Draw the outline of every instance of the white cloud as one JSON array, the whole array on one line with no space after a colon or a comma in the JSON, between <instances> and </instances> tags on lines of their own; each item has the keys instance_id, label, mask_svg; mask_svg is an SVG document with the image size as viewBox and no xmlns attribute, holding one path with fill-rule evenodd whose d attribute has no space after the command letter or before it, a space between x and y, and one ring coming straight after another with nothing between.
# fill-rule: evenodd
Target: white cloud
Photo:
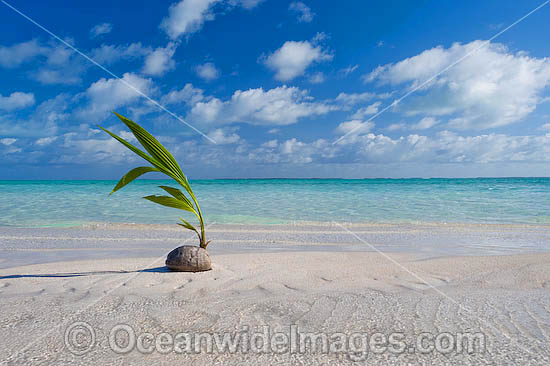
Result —
<instances>
[{"instance_id":1,"label":"white cloud","mask_svg":"<svg viewBox=\"0 0 550 366\"><path fill-rule=\"evenodd\" d=\"M164 18L161 24L161 28L168 34L171 39L176 40L181 36L186 34L190 34L199 30L205 21L213 20L215 16L212 10L212 5L218 2L220 0L181 0L180 2L172 4L169 9L169 16Z\"/></svg>"},{"instance_id":2,"label":"white cloud","mask_svg":"<svg viewBox=\"0 0 550 366\"><path fill-rule=\"evenodd\" d=\"M538 128L540 129L538 130L545 130L550 131L550 123L546 123L544 124Z\"/></svg>"},{"instance_id":3,"label":"white cloud","mask_svg":"<svg viewBox=\"0 0 550 366\"><path fill-rule=\"evenodd\" d=\"M194 88L192 84L188 83L180 90L174 90L165 95L161 99L161 103L166 105L184 103L192 106L199 102L204 100L203 90L196 88Z\"/></svg>"},{"instance_id":4,"label":"white cloud","mask_svg":"<svg viewBox=\"0 0 550 366\"><path fill-rule=\"evenodd\" d=\"M90 30L90 34L92 38L94 38L100 35L107 34L111 32L112 30L112 24L108 23L102 23L95 26Z\"/></svg>"},{"instance_id":5,"label":"white cloud","mask_svg":"<svg viewBox=\"0 0 550 366\"><path fill-rule=\"evenodd\" d=\"M251 89L244 91L236 90L230 100L224 101L217 98L212 98L207 102L200 102L194 105L187 118L197 123L226 123L241 122L259 125L287 125L295 123L301 118L318 115L325 115L336 108L324 103L312 102L306 91L293 87L282 86L266 91L261 88Z\"/></svg>"},{"instance_id":6,"label":"white cloud","mask_svg":"<svg viewBox=\"0 0 550 366\"><path fill-rule=\"evenodd\" d=\"M214 140L217 144L231 144L236 142L240 140L240 136L237 134L228 129L224 129L218 128L208 133L207 136Z\"/></svg>"},{"instance_id":7,"label":"white cloud","mask_svg":"<svg viewBox=\"0 0 550 366\"><path fill-rule=\"evenodd\" d=\"M410 129L418 130L422 130L429 129L433 127L439 123L439 121L432 117L424 117L417 123L412 125Z\"/></svg>"},{"instance_id":8,"label":"white cloud","mask_svg":"<svg viewBox=\"0 0 550 366\"><path fill-rule=\"evenodd\" d=\"M0 138L0 143L6 146L9 146L16 142L18 140L15 138L2 138L1 140Z\"/></svg>"},{"instance_id":9,"label":"white cloud","mask_svg":"<svg viewBox=\"0 0 550 366\"><path fill-rule=\"evenodd\" d=\"M274 148L278 146L278 140L276 139L272 139L274 140L270 140L261 144L262 147Z\"/></svg>"},{"instance_id":10,"label":"white cloud","mask_svg":"<svg viewBox=\"0 0 550 366\"><path fill-rule=\"evenodd\" d=\"M213 63L209 62L206 63L201 65L198 65L195 69L196 72L199 77L206 81L211 81L216 79L220 76L220 72L219 71Z\"/></svg>"},{"instance_id":11,"label":"white cloud","mask_svg":"<svg viewBox=\"0 0 550 366\"><path fill-rule=\"evenodd\" d=\"M82 117L89 118L100 118L105 116L109 112L130 104L135 102L141 97L140 94L130 87L127 84L147 95L151 94L153 90L153 84L151 79L147 79L131 73L124 73L122 79L117 79L113 78L109 79L102 78L95 82L86 90L85 95L88 100L87 105L78 112Z\"/></svg>"},{"instance_id":12,"label":"white cloud","mask_svg":"<svg viewBox=\"0 0 550 366\"><path fill-rule=\"evenodd\" d=\"M381 103L382 102L378 101L366 107L360 108L353 114L351 118L356 119L362 119L367 116L369 115L373 115L377 113L378 113Z\"/></svg>"},{"instance_id":13,"label":"white cloud","mask_svg":"<svg viewBox=\"0 0 550 366\"><path fill-rule=\"evenodd\" d=\"M339 73L343 76L345 77L351 74L357 70L359 66L359 65L355 64L357 65L351 65L345 68L339 70Z\"/></svg>"},{"instance_id":14,"label":"white cloud","mask_svg":"<svg viewBox=\"0 0 550 366\"><path fill-rule=\"evenodd\" d=\"M18 66L33 59L38 56L46 53L48 49L40 45L37 40L33 40L25 42L6 47L0 47L0 65L7 68L13 68Z\"/></svg>"},{"instance_id":15,"label":"white cloud","mask_svg":"<svg viewBox=\"0 0 550 366\"><path fill-rule=\"evenodd\" d=\"M146 56L145 61L142 72L147 75L156 76L162 76L167 72L175 68L175 62L172 58L175 52L177 47L174 42L170 42L167 46L163 48L161 46Z\"/></svg>"},{"instance_id":16,"label":"white cloud","mask_svg":"<svg viewBox=\"0 0 550 366\"><path fill-rule=\"evenodd\" d=\"M105 138L84 138L75 132L62 135L58 148L63 152L51 160L50 163L57 164L88 164L91 162L97 163L105 160L112 164L132 162L139 160L135 155L116 140L105 135ZM130 133L124 130L119 132L115 131L118 135L127 140L134 142L136 138Z\"/></svg>"},{"instance_id":17,"label":"white cloud","mask_svg":"<svg viewBox=\"0 0 550 366\"><path fill-rule=\"evenodd\" d=\"M323 83L326 79L325 75L322 72L318 72L314 74L309 78L309 82L316 84Z\"/></svg>"},{"instance_id":18,"label":"white cloud","mask_svg":"<svg viewBox=\"0 0 550 366\"><path fill-rule=\"evenodd\" d=\"M15 119L10 116L4 116L0 115L0 129L3 135L22 137L38 137L56 135L60 123L64 121L70 116L67 112L69 97L63 93L53 98L45 101L38 105L29 117L22 119Z\"/></svg>"},{"instance_id":19,"label":"white cloud","mask_svg":"<svg viewBox=\"0 0 550 366\"><path fill-rule=\"evenodd\" d=\"M25 63L34 62L28 74L32 78L44 84L56 84L67 85L80 83L83 75L93 65L69 48L61 44L51 42L46 44L40 44L36 39L6 47L0 47L0 65L9 68L18 67ZM146 56L154 51L149 47L144 47L139 43L133 43L129 45L102 45L89 51L90 57L99 63L106 65L123 59L128 60Z\"/></svg>"},{"instance_id":20,"label":"white cloud","mask_svg":"<svg viewBox=\"0 0 550 366\"><path fill-rule=\"evenodd\" d=\"M246 9L249 10L257 6L265 0L229 0L229 4L233 6L241 6Z\"/></svg>"},{"instance_id":21,"label":"white cloud","mask_svg":"<svg viewBox=\"0 0 550 366\"><path fill-rule=\"evenodd\" d=\"M333 56L320 46L312 44L308 41L303 41L299 42L293 41L286 41L283 46L268 56L263 60L266 66L276 72L275 79L282 81L288 81L304 74L305 70L314 63L332 60Z\"/></svg>"},{"instance_id":22,"label":"white cloud","mask_svg":"<svg viewBox=\"0 0 550 366\"><path fill-rule=\"evenodd\" d=\"M335 130L335 132L342 135L351 134L362 134L368 132L374 128L375 124L372 122L364 122L360 120L350 120L352 121L341 122Z\"/></svg>"},{"instance_id":23,"label":"white cloud","mask_svg":"<svg viewBox=\"0 0 550 366\"><path fill-rule=\"evenodd\" d=\"M406 129L406 125L403 123L393 123L395 124L391 124L385 128L386 130L391 131L403 130Z\"/></svg>"},{"instance_id":24,"label":"white cloud","mask_svg":"<svg viewBox=\"0 0 550 366\"><path fill-rule=\"evenodd\" d=\"M91 51L91 58L101 64L110 64L122 60L130 60L143 57L153 52L152 47L144 47L140 42L127 45L118 45L118 46L102 44L100 47L96 48Z\"/></svg>"},{"instance_id":25,"label":"white cloud","mask_svg":"<svg viewBox=\"0 0 550 366\"><path fill-rule=\"evenodd\" d=\"M270 141L253 150L249 155L250 159L258 162L281 163L287 162L296 163L310 163L347 162L382 165L390 163L423 163L433 164L444 163L479 164L520 162L533 163L550 161L550 134L539 136L513 136L498 134L492 134L473 136L461 136L448 131L444 131L432 137L415 134L393 138L384 135L365 132L351 135L338 144L334 145L329 141L322 139L306 142L293 139L282 142L275 140ZM356 127L361 121L349 123L343 126L339 133ZM368 127L363 130L368 132Z\"/></svg>"},{"instance_id":26,"label":"white cloud","mask_svg":"<svg viewBox=\"0 0 550 366\"><path fill-rule=\"evenodd\" d=\"M73 70L66 72L60 69L53 69L41 68L34 73L34 78L38 81L44 84L57 84L68 85L77 84L81 81L80 76L76 74Z\"/></svg>"},{"instance_id":27,"label":"white cloud","mask_svg":"<svg viewBox=\"0 0 550 366\"><path fill-rule=\"evenodd\" d=\"M5 156L8 154L13 154L18 153L22 151L22 149L13 145L18 140L15 138L3 138L1 139L0 140L0 155L4 155Z\"/></svg>"},{"instance_id":28,"label":"white cloud","mask_svg":"<svg viewBox=\"0 0 550 366\"><path fill-rule=\"evenodd\" d=\"M352 93L350 94L342 92L336 97L335 101L341 103L352 106L353 105L365 102L371 100L377 96L377 94L368 92L360 93Z\"/></svg>"},{"instance_id":29,"label":"white cloud","mask_svg":"<svg viewBox=\"0 0 550 366\"><path fill-rule=\"evenodd\" d=\"M392 95L389 93L378 94L369 92L359 93L347 93L341 92L335 99L336 102L347 106L351 106L364 103L376 98L381 99L386 99Z\"/></svg>"},{"instance_id":30,"label":"white cloud","mask_svg":"<svg viewBox=\"0 0 550 366\"><path fill-rule=\"evenodd\" d=\"M406 130L426 130L438 125L440 121L432 117L423 117L418 123L412 124L407 124L402 122L400 123L395 123L388 126L385 129L389 131Z\"/></svg>"},{"instance_id":31,"label":"white cloud","mask_svg":"<svg viewBox=\"0 0 550 366\"><path fill-rule=\"evenodd\" d=\"M282 164L288 163L295 164L309 164L317 160L335 158L334 152L337 148L328 141L323 139L319 139L310 143L300 141L294 138L280 142L277 140L272 140L265 143L259 147L249 152L247 157L249 161L259 162L259 163Z\"/></svg>"},{"instance_id":32,"label":"white cloud","mask_svg":"<svg viewBox=\"0 0 550 366\"><path fill-rule=\"evenodd\" d=\"M91 65L86 60L64 45L57 44L57 45L45 48L44 56L46 56L46 62L31 72L31 76L38 81L44 84L55 84L68 85L80 83L82 75Z\"/></svg>"},{"instance_id":33,"label":"white cloud","mask_svg":"<svg viewBox=\"0 0 550 366\"><path fill-rule=\"evenodd\" d=\"M312 21L314 16L315 16L315 12L314 14L309 7L302 2L298 1L299 2L292 2L289 7L289 10L294 11L298 13L298 21L301 22L308 22L308 23Z\"/></svg>"},{"instance_id":34,"label":"white cloud","mask_svg":"<svg viewBox=\"0 0 550 366\"><path fill-rule=\"evenodd\" d=\"M415 88L434 75L458 60L469 55L460 62L436 78L426 86L397 106L397 111L402 111L408 115L427 114L434 116L448 116L448 126L455 128L492 128L507 125L519 121L531 113L542 100L541 93L550 83L550 59L531 57L524 52L511 53L504 45L493 43L479 49L483 41L476 41L466 44L455 43L450 48L436 47L413 57L405 59L397 63L381 66L363 78L366 82L377 81L383 84L397 85L407 83L410 89Z\"/></svg>"},{"instance_id":35,"label":"white cloud","mask_svg":"<svg viewBox=\"0 0 550 366\"><path fill-rule=\"evenodd\" d=\"M34 93L14 92L8 96L4 97L5 96L0 95L0 110L10 111L23 108L34 105L35 101Z\"/></svg>"},{"instance_id":36,"label":"white cloud","mask_svg":"<svg viewBox=\"0 0 550 366\"><path fill-rule=\"evenodd\" d=\"M49 137L44 137L36 140L35 144L42 147L50 145L52 143L57 140L58 137L56 136L53 136Z\"/></svg>"},{"instance_id":37,"label":"white cloud","mask_svg":"<svg viewBox=\"0 0 550 366\"><path fill-rule=\"evenodd\" d=\"M57 43L51 43L44 45L40 44L37 40L32 40L7 47L0 47L0 66L8 68L12 68L20 66L25 63L39 60L39 63L30 68L29 76L34 79L44 84L75 84L80 82L82 75L90 65L82 57L78 55L69 48Z\"/></svg>"}]
</instances>

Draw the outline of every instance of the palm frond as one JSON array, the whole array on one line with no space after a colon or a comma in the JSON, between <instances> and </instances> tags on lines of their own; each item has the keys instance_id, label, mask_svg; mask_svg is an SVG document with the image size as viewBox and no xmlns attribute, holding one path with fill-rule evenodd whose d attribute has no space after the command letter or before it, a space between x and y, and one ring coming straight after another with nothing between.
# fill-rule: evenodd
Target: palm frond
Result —
<instances>
[{"instance_id":1,"label":"palm frond","mask_svg":"<svg viewBox=\"0 0 550 366\"><path fill-rule=\"evenodd\" d=\"M130 120L125 117L114 112L115 115L124 123L125 123L140 143L149 153L153 157L160 162L175 176L182 179L184 188L189 191L191 190L190 186L178 163L169 151L153 136L143 128L136 123Z\"/></svg>"}]
</instances>

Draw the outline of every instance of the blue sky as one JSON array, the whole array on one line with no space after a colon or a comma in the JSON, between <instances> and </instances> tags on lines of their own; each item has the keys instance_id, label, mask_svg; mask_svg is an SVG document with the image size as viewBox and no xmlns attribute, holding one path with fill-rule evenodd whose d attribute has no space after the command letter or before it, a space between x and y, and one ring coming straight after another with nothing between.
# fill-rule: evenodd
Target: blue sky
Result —
<instances>
[{"instance_id":1,"label":"blue sky","mask_svg":"<svg viewBox=\"0 0 550 366\"><path fill-rule=\"evenodd\" d=\"M110 110L129 116L147 128L172 151L190 178L335 177L347 178L397 177L549 176L550 168L550 50L546 36L550 5L545 6L490 42L484 42L541 4L537 1L340 1L336 7L334 1L217 0L185 0L173 2L118 1L114 2L12 1L8 3L114 73L120 80L90 62L0 2L0 179L114 179L141 162L96 127L96 123L132 139ZM155 101L207 136L202 135L150 102Z\"/></svg>"}]
</instances>

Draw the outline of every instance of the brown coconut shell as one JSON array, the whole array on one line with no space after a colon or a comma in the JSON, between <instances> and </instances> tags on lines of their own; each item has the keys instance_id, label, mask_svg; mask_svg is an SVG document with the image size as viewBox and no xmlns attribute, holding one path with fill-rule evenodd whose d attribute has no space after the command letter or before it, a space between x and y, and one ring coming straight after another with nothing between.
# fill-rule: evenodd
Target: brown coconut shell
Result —
<instances>
[{"instance_id":1,"label":"brown coconut shell","mask_svg":"<svg viewBox=\"0 0 550 366\"><path fill-rule=\"evenodd\" d=\"M174 271L196 272L212 270L210 257L206 249L196 246L190 246L186 245L177 248L171 251L168 255L165 263L168 268Z\"/></svg>"}]
</instances>

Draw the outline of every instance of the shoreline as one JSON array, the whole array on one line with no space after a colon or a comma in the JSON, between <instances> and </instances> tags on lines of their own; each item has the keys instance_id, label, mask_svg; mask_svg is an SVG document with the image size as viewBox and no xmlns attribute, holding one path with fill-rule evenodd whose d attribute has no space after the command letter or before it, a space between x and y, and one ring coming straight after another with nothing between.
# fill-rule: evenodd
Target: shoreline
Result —
<instances>
[{"instance_id":1,"label":"shoreline","mask_svg":"<svg viewBox=\"0 0 550 366\"><path fill-rule=\"evenodd\" d=\"M295 227L299 228L310 227L324 227L337 228L341 226L357 228L364 227L401 227L405 226L430 227L439 227L443 226L447 227L468 228L500 228L504 229L511 228L550 228L550 223L520 222L478 222L456 221L382 221L378 222L372 221L367 221L363 222L357 221L292 221L280 223L259 223L255 222L247 223L222 223L214 222L205 224L225 227L252 228L257 227L276 228ZM176 223L154 224L134 222L91 221L77 224L67 224L39 226L17 225L0 225L0 230L9 228L16 229L91 229L95 228L118 229L170 230L171 227L175 230L180 230Z\"/></svg>"},{"instance_id":2,"label":"shoreline","mask_svg":"<svg viewBox=\"0 0 550 366\"><path fill-rule=\"evenodd\" d=\"M364 252L411 253L423 258L463 256L508 255L528 253L550 253L550 225L426 224L399 224L349 223L345 224L323 223L302 223L298 225L238 225L216 224L206 227L207 238L212 241L208 249L212 254L309 251L316 252ZM14 267L31 264L93 259L97 260L109 258L138 258L162 255L183 244L196 245L194 234L175 225L162 225L103 223L96 223L80 227L60 228L26 228L0 227L0 256L5 260L0 262L0 268Z\"/></svg>"}]
</instances>

